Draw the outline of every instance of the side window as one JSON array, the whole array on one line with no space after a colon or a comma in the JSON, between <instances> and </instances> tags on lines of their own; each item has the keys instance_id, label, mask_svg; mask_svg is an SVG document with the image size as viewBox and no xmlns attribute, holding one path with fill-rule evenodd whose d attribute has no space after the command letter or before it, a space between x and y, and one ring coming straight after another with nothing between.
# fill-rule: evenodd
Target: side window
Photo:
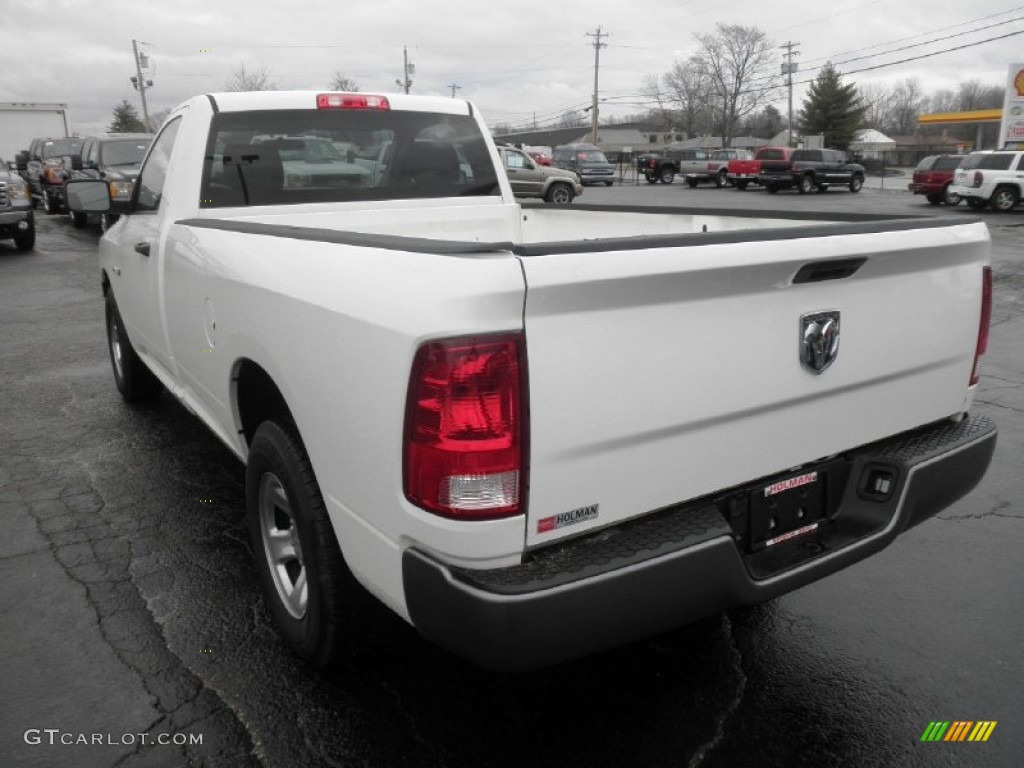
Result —
<instances>
[{"instance_id":1,"label":"side window","mask_svg":"<svg viewBox=\"0 0 1024 768\"><path fill-rule=\"evenodd\" d=\"M1018 156L1018 160L1016 166L1016 170L1020 171L1024 171L1024 152Z\"/></svg>"},{"instance_id":2,"label":"side window","mask_svg":"<svg viewBox=\"0 0 1024 768\"><path fill-rule=\"evenodd\" d=\"M508 168L520 169L528 167L527 166L524 155L518 152L510 151L505 152L505 163Z\"/></svg>"},{"instance_id":3,"label":"side window","mask_svg":"<svg viewBox=\"0 0 1024 768\"><path fill-rule=\"evenodd\" d=\"M134 207L134 211L156 211L160 205L170 157L181 121L180 117L167 124L155 140L151 151L139 175L137 192Z\"/></svg>"}]
</instances>

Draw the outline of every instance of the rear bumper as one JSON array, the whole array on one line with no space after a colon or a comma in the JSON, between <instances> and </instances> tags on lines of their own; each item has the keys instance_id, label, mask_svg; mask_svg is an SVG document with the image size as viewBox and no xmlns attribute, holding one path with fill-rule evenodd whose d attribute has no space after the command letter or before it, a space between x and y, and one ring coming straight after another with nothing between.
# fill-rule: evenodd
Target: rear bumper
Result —
<instances>
[{"instance_id":1,"label":"rear bumper","mask_svg":"<svg viewBox=\"0 0 1024 768\"><path fill-rule=\"evenodd\" d=\"M997 429L986 417L973 417L958 423L943 422L853 451L845 457L850 470L838 511L816 531L752 555L741 548L726 517L730 493L664 510L610 529L531 553L524 564L485 572L452 567L412 547L403 554L403 575L406 601L413 624L427 638L486 667L508 671L535 668L597 652L662 632L733 607L762 603L824 577L880 551L905 530L936 514L973 489L986 472L995 446ZM880 468L892 474L891 494L873 499L863 488L867 474Z\"/></svg>"},{"instance_id":2,"label":"rear bumper","mask_svg":"<svg viewBox=\"0 0 1024 768\"><path fill-rule=\"evenodd\" d=\"M915 194L943 194L945 191L948 184L930 184L910 182L908 185L908 189Z\"/></svg>"}]
</instances>

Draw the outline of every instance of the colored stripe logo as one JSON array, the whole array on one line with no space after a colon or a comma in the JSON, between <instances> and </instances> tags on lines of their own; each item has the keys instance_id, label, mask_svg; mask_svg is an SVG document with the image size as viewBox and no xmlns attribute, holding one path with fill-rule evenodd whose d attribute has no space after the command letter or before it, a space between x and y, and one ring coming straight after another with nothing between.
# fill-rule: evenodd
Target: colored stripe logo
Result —
<instances>
[{"instance_id":1,"label":"colored stripe logo","mask_svg":"<svg viewBox=\"0 0 1024 768\"><path fill-rule=\"evenodd\" d=\"M931 721L919 740L923 742L961 742L965 741L976 742L988 741L998 721Z\"/></svg>"}]
</instances>

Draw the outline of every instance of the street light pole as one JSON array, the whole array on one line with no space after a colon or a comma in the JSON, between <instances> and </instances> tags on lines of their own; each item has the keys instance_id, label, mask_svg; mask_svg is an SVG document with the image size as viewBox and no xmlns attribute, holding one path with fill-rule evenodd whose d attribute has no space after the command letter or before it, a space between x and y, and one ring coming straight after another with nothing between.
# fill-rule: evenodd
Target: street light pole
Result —
<instances>
[{"instance_id":1,"label":"street light pole","mask_svg":"<svg viewBox=\"0 0 1024 768\"><path fill-rule=\"evenodd\" d=\"M147 82L143 77L138 48L138 41L132 40L134 58L136 67L137 85L140 95L144 122L147 132L154 130L150 124L145 93Z\"/></svg>"},{"instance_id":2,"label":"street light pole","mask_svg":"<svg viewBox=\"0 0 1024 768\"><path fill-rule=\"evenodd\" d=\"M793 51L794 47L800 44L789 41L784 45L779 47L788 52L784 55L786 60L782 65L782 74L787 75L788 83L788 137L787 146L793 146L793 133L792 129L793 119L793 105L792 101L793 91L793 72L797 70L797 66L793 61L793 56L799 55L799 51Z\"/></svg>"},{"instance_id":3,"label":"street light pole","mask_svg":"<svg viewBox=\"0 0 1024 768\"><path fill-rule=\"evenodd\" d=\"M607 32L603 34L599 25L595 33L586 33L586 36L594 38L595 57L594 78L594 87L592 101L592 112L591 143L596 145L598 141L599 111L598 103L599 93L599 52L602 47L607 47L607 44L602 42L602 38L610 36Z\"/></svg>"}]
</instances>

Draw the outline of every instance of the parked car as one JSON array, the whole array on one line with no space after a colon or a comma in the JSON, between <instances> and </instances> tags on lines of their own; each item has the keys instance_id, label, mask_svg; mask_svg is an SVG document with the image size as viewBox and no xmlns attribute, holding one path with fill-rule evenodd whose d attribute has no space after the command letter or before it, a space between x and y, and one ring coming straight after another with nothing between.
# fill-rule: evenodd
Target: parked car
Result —
<instances>
[{"instance_id":1,"label":"parked car","mask_svg":"<svg viewBox=\"0 0 1024 768\"><path fill-rule=\"evenodd\" d=\"M515 197L540 198L550 203L563 205L571 203L575 197L583 193L583 186L575 172L555 167L546 167L538 164L524 151L511 147L497 147Z\"/></svg>"},{"instance_id":2,"label":"parked car","mask_svg":"<svg viewBox=\"0 0 1024 768\"><path fill-rule=\"evenodd\" d=\"M645 177L648 183L654 183L661 182L667 184L672 183L675 177L679 172L679 166L677 158L655 153L646 153L637 158L637 172Z\"/></svg>"},{"instance_id":3,"label":"parked car","mask_svg":"<svg viewBox=\"0 0 1024 768\"><path fill-rule=\"evenodd\" d=\"M142 161L153 138L152 134L126 134L91 135L84 139L80 156L72 156L71 178L96 178L105 180L109 183L111 204L111 211L100 215L101 230L106 231L116 220L129 203ZM87 223L87 214L80 212L69 212L75 227L85 227Z\"/></svg>"},{"instance_id":4,"label":"parked car","mask_svg":"<svg viewBox=\"0 0 1024 768\"><path fill-rule=\"evenodd\" d=\"M35 229L33 211L33 202L27 182L16 172L10 168L10 163L0 158L0 239L12 239L19 250L31 250L35 242Z\"/></svg>"},{"instance_id":5,"label":"parked car","mask_svg":"<svg viewBox=\"0 0 1024 768\"><path fill-rule=\"evenodd\" d=\"M703 169L686 173L685 179L690 188L696 188L700 183L709 182L720 188L725 186L729 183L728 168L730 162L737 159L748 160L753 159L753 154L747 150L726 148L712 151L708 157L707 163Z\"/></svg>"},{"instance_id":6,"label":"parked car","mask_svg":"<svg viewBox=\"0 0 1024 768\"><path fill-rule=\"evenodd\" d=\"M579 177L583 185L598 184L602 183L608 186L614 185L614 167L606 158L603 152L597 147L591 144L580 143L559 146L555 148L553 156L553 166L575 172Z\"/></svg>"},{"instance_id":7,"label":"parked car","mask_svg":"<svg viewBox=\"0 0 1024 768\"><path fill-rule=\"evenodd\" d=\"M943 154L924 157L916 167L913 175L913 179L907 186L912 193L925 195L928 202L933 205L944 203L951 206L957 206L961 200L959 195L950 191L955 171L966 156Z\"/></svg>"},{"instance_id":8,"label":"parked car","mask_svg":"<svg viewBox=\"0 0 1024 768\"><path fill-rule=\"evenodd\" d=\"M27 151L19 153L16 159L17 168L29 185L33 198L39 201L45 213L52 214L64 211L64 183L71 175L72 171L70 157L80 154L84 139L73 137L62 137L60 138L35 138Z\"/></svg>"},{"instance_id":9,"label":"parked car","mask_svg":"<svg viewBox=\"0 0 1024 768\"><path fill-rule=\"evenodd\" d=\"M841 185L848 187L851 193L859 192L864 183L865 169L862 165L850 162L845 152L827 149L797 149L792 151L788 163L770 163L763 161L760 176L763 184L770 193L775 193L780 189L795 187L800 194L806 194L816 189L820 192L826 192L830 186Z\"/></svg>"},{"instance_id":10,"label":"parked car","mask_svg":"<svg viewBox=\"0 0 1024 768\"><path fill-rule=\"evenodd\" d=\"M552 166L552 155L547 151L536 149L525 149L525 151L538 165L545 166Z\"/></svg>"},{"instance_id":11,"label":"parked car","mask_svg":"<svg viewBox=\"0 0 1024 768\"><path fill-rule=\"evenodd\" d=\"M956 170L950 192L959 195L972 208L981 209L987 206L998 212L1008 212L1018 205L1024 197L1024 152L1020 151L974 152L965 158Z\"/></svg>"},{"instance_id":12,"label":"parked car","mask_svg":"<svg viewBox=\"0 0 1024 768\"><path fill-rule=\"evenodd\" d=\"M997 427L986 415L970 415L987 343L991 301L990 237L983 222L874 214L843 222L835 213L741 211L716 217L710 232L701 217L657 207L522 211L502 170L483 115L464 100L420 96L269 91L200 95L170 114L146 158L129 211L100 241L93 283L102 297L114 383L126 401L145 402L168 390L244 463L250 540L270 612L288 645L315 666L352 663L345 644L357 636L361 585L430 640L490 667L518 671L598 652L736 607L766 602L859 562L966 494L983 476L995 449ZM278 131L367 146L391 140L394 157L373 187L288 184L280 151L250 137ZM68 182L71 209L97 213L109 208L109 186L99 179ZM165 430L170 409L133 415L133 429ZM843 609L871 600L871 585L861 581ZM928 537L907 537L902 551L923 551ZM185 606L201 622L208 603Z\"/></svg>"}]
</instances>

